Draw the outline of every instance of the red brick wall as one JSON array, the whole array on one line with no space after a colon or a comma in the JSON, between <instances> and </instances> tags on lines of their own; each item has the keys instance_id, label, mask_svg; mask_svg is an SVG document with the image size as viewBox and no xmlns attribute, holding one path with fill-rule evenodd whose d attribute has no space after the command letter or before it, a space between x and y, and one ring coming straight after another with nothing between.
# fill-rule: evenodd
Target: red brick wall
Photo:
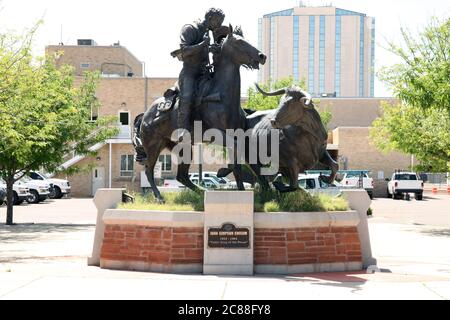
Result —
<instances>
[{"instance_id":1,"label":"red brick wall","mask_svg":"<svg viewBox=\"0 0 450 320\"><path fill-rule=\"evenodd\" d=\"M293 265L323 263L348 262L361 262L362 258L360 241L356 227L335 227L331 228L301 228L279 229L255 229L254 250L254 261L255 265L267 264L278 265Z\"/></svg>"},{"instance_id":2,"label":"red brick wall","mask_svg":"<svg viewBox=\"0 0 450 320\"><path fill-rule=\"evenodd\" d=\"M126 261L143 262L161 264L203 264L203 228L183 228L161 227L131 226L129 225L106 225L101 253L101 259L119 261Z\"/></svg>"}]
</instances>

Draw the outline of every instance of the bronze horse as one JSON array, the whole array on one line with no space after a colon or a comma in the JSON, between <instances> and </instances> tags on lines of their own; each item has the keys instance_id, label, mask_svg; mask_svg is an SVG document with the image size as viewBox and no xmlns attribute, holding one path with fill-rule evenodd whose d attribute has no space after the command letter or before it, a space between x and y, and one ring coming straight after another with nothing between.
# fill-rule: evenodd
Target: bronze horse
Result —
<instances>
[{"instance_id":1,"label":"bronze horse","mask_svg":"<svg viewBox=\"0 0 450 320\"><path fill-rule=\"evenodd\" d=\"M209 129L219 129L225 138L226 129L245 129L246 121L246 115L240 105L241 94L240 67L244 66L251 69L258 69L260 64L265 64L266 56L250 44L241 36L233 33L233 29L230 25L227 34L221 44L220 57L214 64L214 74L208 92L221 98L216 101L203 102L192 110L191 122L201 120L203 132ZM162 149L172 150L178 143L170 139L177 127L178 103L163 115L158 110L158 105L162 102L162 97L154 102L144 115L140 129L140 135L147 158L145 164L147 177L154 195L160 201L164 201L156 185L154 177L154 168ZM190 163L180 163L177 168L177 180L189 188L196 191L200 189L189 180L189 171ZM241 175L241 169L235 160L233 171L239 189L244 190Z\"/></svg>"}]
</instances>

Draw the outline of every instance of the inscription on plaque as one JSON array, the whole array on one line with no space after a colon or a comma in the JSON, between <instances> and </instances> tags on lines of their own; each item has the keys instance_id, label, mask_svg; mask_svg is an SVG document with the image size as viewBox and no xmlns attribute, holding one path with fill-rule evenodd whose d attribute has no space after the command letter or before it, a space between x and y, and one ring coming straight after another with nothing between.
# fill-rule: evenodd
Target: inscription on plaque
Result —
<instances>
[{"instance_id":1,"label":"inscription on plaque","mask_svg":"<svg viewBox=\"0 0 450 320\"><path fill-rule=\"evenodd\" d=\"M225 224L220 228L208 228L208 248L250 248L250 232L249 228L238 228L233 224Z\"/></svg>"}]
</instances>

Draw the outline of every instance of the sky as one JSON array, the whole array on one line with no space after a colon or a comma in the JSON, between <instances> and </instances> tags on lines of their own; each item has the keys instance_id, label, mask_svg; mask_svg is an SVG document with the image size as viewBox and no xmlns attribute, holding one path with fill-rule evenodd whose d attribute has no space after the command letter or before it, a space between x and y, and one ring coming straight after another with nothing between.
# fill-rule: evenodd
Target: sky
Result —
<instances>
[{"instance_id":1,"label":"sky","mask_svg":"<svg viewBox=\"0 0 450 320\"><path fill-rule=\"evenodd\" d=\"M93 39L100 45L110 45L118 41L132 52L139 60L144 61L147 77L178 77L182 64L170 56L170 52L179 48L179 34L182 26L203 17L209 7L220 7L226 14L225 24L241 25L246 39L257 47L258 19L265 14L298 6L299 0L172 0L168 1L122 0L0 0L0 30L13 30L20 32L25 28L31 27L36 20L43 19L44 23L39 29L34 46L36 54L42 55L46 45L57 44L62 41L65 45L75 45L77 39ZM317 6L329 4L340 8L364 13L376 19L376 53L375 70L379 70L382 66L391 65L397 62L396 58L386 50L386 40L398 42L400 38L400 27L407 27L414 33L423 28L432 16L450 17L450 0L328 0L303 0L304 5ZM244 90L257 80L257 71L248 71L242 68L242 82ZM375 89L375 97L385 97L393 94L376 78Z\"/></svg>"}]
</instances>

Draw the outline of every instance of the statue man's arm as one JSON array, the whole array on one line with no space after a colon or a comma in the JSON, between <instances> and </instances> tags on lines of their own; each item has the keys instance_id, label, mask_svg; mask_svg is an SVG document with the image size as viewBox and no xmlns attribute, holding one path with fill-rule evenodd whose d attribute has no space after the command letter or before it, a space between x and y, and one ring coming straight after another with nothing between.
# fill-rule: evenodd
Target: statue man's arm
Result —
<instances>
[{"instance_id":1,"label":"statue man's arm","mask_svg":"<svg viewBox=\"0 0 450 320\"><path fill-rule=\"evenodd\" d=\"M180 49L181 47L183 57L195 56L203 52L205 47L209 46L209 38L205 39L200 43L196 44L195 42L196 38L196 31L192 25L187 25L183 27L181 34L181 40Z\"/></svg>"}]
</instances>

